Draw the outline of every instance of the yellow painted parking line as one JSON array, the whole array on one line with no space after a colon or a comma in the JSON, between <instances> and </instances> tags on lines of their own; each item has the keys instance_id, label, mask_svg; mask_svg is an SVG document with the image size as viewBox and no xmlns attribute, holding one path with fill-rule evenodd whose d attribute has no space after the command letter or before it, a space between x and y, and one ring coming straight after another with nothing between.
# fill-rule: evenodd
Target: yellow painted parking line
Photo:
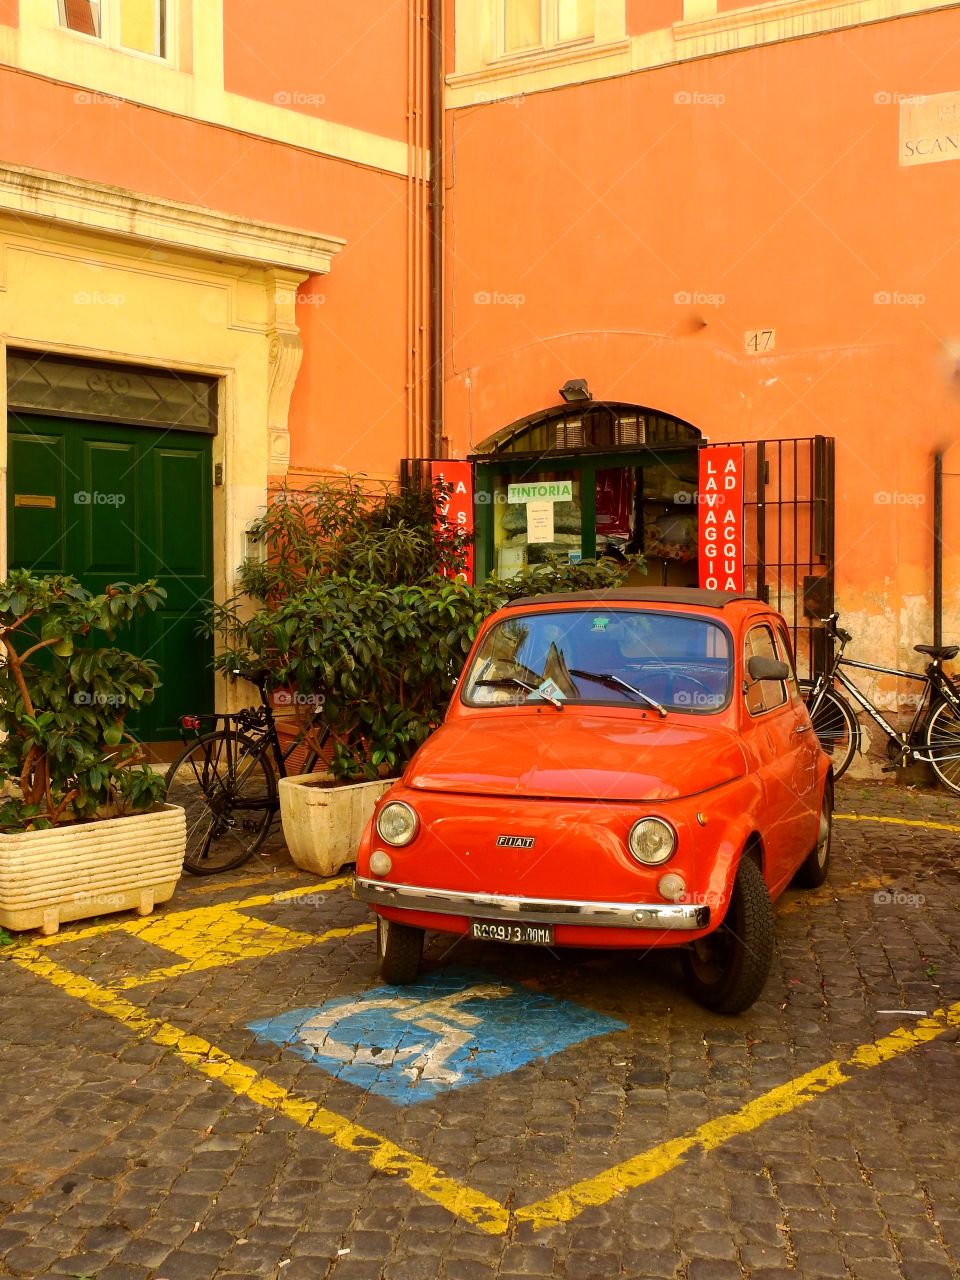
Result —
<instances>
[{"instance_id":1,"label":"yellow painted parking line","mask_svg":"<svg viewBox=\"0 0 960 1280\"><path fill-rule=\"evenodd\" d=\"M649 1182L680 1166L691 1153L712 1151L730 1139L753 1130L808 1103L829 1090L852 1079L857 1072L873 1068L938 1037L951 1028L960 1027L960 1002L908 1027L901 1027L874 1043L861 1045L848 1059L829 1062L749 1102L736 1111L704 1123L690 1133L668 1141L543 1200L516 1210L516 1218L538 1229L570 1221L589 1207L602 1205L629 1190Z\"/></svg>"},{"instance_id":2,"label":"yellow painted parking line","mask_svg":"<svg viewBox=\"0 0 960 1280\"><path fill-rule=\"evenodd\" d=\"M180 918L195 916L197 912L238 911L248 908L294 902L305 897L330 892L350 884L352 876L342 876L319 883L215 904L208 907L190 908L185 911L164 910L155 915L130 919L125 917L33 940L30 946L50 948L115 932L123 932L137 936L155 925L167 926L175 932Z\"/></svg>"},{"instance_id":3,"label":"yellow painted parking line","mask_svg":"<svg viewBox=\"0 0 960 1280\"><path fill-rule=\"evenodd\" d=\"M240 923L224 945L219 945L212 938L210 950L204 951L198 947L196 956L174 965L157 968L142 975L131 975L107 984L110 989L116 991L127 990L157 982L171 979L252 958L261 958L374 931L377 926L372 922L330 929L320 934L309 934L268 926L235 913L229 913ZM180 947L186 943L180 941L175 949L164 942L158 944L182 954ZM229 917L220 917L214 922L218 926L229 924ZM196 940L202 944L202 937Z\"/></svg>"},{"instance_id":4,"label":"yellow painted parking line","mask_svg":"<svg viewBox=\"0 0 960 1280\"><path fill-rule=\"evenodd\" d=\"M45 979L93 1009L113 1017L142 1038L171 1049L182 1062L256 1104L276 1112L325 1137L343 1150L361 1154L374 1169L399 1177L414 1190L491 1235L506 1232L510 1212L499 1202L454 1180L418 1156L387 1139L310 1100L294 1098L289 1092L207 1041L151 1015L119 995L63 968L34 948L25 948L10 958L23 969Z\"/></svg>"},{"instance_id":5,"label":"yellow painted parking line","mask_svg":"<svg viewBox=\"0 0 960 1280\"><path fill-rule=\"evenodd\" d=\"M833 819L896 825L960 833L960 825L949 824L926 820L900 818L887 816L834 813Z\"/></svg>"}]
</instances>

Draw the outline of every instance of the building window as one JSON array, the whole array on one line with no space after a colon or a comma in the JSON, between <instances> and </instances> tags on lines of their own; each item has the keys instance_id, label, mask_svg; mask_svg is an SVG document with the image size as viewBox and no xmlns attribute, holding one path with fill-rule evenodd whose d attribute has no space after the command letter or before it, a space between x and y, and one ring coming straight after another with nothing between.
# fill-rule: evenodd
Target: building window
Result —
<instances>
[{"instance_id":1,"label":"building window","mask_svg":"<svg viewBox=\"0 0 960 1280\"><path fill-rule=\"evenodd\" d=\"M60 21L62 26L68 29L99 38L101 34L100 0L60 0Z\"/></svg>"},{"instance_id":2,"label":"building window","mask_svg":"<svg viewBox=\"0 0 960 1280\"><path fill-rule=\"evenodd\" d=\"M502 0L502 53L508 55L591 38L595 30L595 0Z\"/></svg>"},{"instance_id":3,"label":"building window","mask_svg":"<svg viewBox=\"0 0 960 1280\"><path fill-rule=\"evenodd\" d=\"M167 57L167 0L59 0L60 24L63 28L101 40L111 47L162 58Z\"/></svg>"}]
</instances>

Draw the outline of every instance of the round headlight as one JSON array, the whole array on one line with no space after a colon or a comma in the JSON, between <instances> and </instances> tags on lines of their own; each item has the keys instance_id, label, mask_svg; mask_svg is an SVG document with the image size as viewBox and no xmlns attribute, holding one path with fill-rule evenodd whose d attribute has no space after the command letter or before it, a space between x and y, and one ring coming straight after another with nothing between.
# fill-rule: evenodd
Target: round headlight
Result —
<instances>
[{"instance_id":1,"label":"round headlight","mask_svg":"<svg viewBox=\"0 0 960 1280\"><path fill-rule=\"evenodd\" d=\"M419 819L411 807L401 801L393 801L384 806L377 817L376 828L379 835L389 845L399 847L409 844L416 836L419 826Z\"/></svg>"},{"instance_id":2,"label":"round headlight","mask_svg":"<svg viewBox=\"0 0 960 1280\"><path fill-rule=\"evenodd\" d=\"M629 833L628 846L633 858L646 865L655 866L666 862L676 850L676 836L672 827L666 822L656 818L644 818L635 823Z\"/></svg>"}]
</instances>

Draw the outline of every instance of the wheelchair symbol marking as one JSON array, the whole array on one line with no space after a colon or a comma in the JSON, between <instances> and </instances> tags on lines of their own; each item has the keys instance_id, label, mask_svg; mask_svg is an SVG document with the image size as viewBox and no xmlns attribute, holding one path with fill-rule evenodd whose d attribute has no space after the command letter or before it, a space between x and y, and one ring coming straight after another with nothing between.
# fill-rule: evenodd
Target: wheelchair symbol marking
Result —
<instances>
[{"instance_id":1,"label":"wheelchair symbol marking","mask_svg":"<svg viewBox=\"0 0 960 1280\"><path fill-rule=\"evenodd\" d=\"M595 1036L625 1028L625 1024L593 1010L513 984L490 981L486 975L456 969L430 975L411 987L376 989L311 1008L302 1008L248 1025L259 1037L305 1058L313 1064L347 1082L398 1102L416 1102L434 1097L438 1093L505 1074Z\"/></svg>"}]
</instances>

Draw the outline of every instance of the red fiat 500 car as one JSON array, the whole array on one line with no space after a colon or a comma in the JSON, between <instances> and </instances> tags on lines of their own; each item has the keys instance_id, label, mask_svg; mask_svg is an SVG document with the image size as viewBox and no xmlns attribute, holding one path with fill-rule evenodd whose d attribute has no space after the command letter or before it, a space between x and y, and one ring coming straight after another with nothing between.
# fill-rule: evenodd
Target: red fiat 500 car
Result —
<instances>
[{"instance_id":1,"label":"red fiat 500 car","mask_svg":"<svg viewBox=\"0 0 960 1280\"><path fill-rule=\"evenodd\" d=\"M426 929L497 942L560 947L681 948L689 988L701 1003L725 1014L744 1010L759 996L768 975L773 949L773 900L791 883L814 887L825 881L830 857L832 777L797 688L787 628L781 615L757 599L703 590L625 590L539 596L514 602L489 618L477 637L445 719L378 805L360 845L354 893L376 911L380 971L388 983L403 984L417 977Z\"/></svg>"}]
</instances>

